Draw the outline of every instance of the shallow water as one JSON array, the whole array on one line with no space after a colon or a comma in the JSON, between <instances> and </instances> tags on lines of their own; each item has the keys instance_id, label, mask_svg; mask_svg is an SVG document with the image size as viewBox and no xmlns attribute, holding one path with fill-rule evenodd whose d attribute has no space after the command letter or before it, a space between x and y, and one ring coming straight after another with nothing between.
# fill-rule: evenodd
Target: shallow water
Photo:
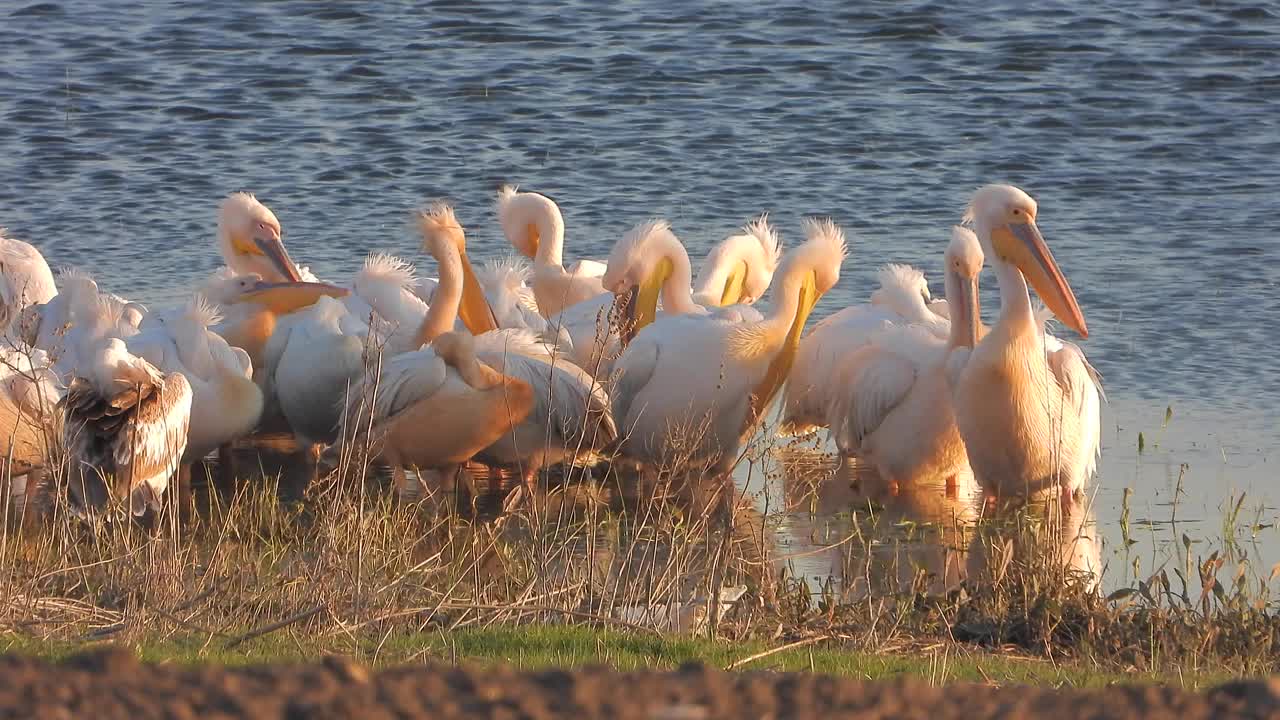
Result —
<instances>
[{"instance_id":1,"label":"shallow water","mask_svg":"<svg viewBox=\"0 0 1280 720\"><path fill-rule=\"evenodd\" d=\"M916 263L936 278L941 250L973 187L988 181L1013 181L1039 198L1041 225L1083 306L1093 335L1082 345L1107 382L1103 457L1093 501L1102 537L1115 549L1124 488L1132 488L1132 518L1147 520L1157 546L1177 544L1169 516L1183 462L1180 522L1205 539L1222 536L1223 506L1234 491L1272 525L1278 362L1267 334L1280 306L1280 223L1269 202L1280 175L1280 30L1280 13L1262 2L1038 3L883 2L856 9L832 1L760 8L736 3L568 2L546 9L507 3L367 3L339 10L302 2L196 8L166 2L9 2L0 11L0 225L40 246L53 264L85 267L108 289L154 305L177 301L220 261L212 246L216 202L230 190L252 189L276 210L293 255L326 278L345 279L370 250L415 254L405 211L439 195L455 199L475 258L506 253L490 208L497 185L514 181L557 197L566 213L569 257L601 257L627 227L654 214L667 216L696 257L736 225L767 209L793 243L803 214L831 214L852 233L852 255L816 317L868 296L875 268L888 260ZM1258 532L1255 567L1280 560L1280 538L1273 527Z\"/></svg>"}]
</instances>

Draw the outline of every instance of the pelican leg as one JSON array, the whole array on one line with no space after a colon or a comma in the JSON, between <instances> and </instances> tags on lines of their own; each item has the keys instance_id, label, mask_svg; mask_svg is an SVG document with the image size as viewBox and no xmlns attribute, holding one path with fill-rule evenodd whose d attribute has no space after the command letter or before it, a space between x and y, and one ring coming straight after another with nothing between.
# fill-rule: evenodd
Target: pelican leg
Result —
<instances>
[{"instance_id":1,"label":"pelican leg","mask_svg":"<svg viewBox=\"0 0 1280 720\"><path fill-rule=\"evenodd\" d=\"M392 471L393 488L398 498L405 501L408 495L414 494L411 489L405 468L399 465L393 465Z\"/></svg>"},{"instance_id":2,"label":"pelican leg","mask_svg":"<svg viewBox=\"0 0 1280 720\"><path fill-rule=\"evenodd\" d=\"M182 462L178 468L174 499L177 504L179 518L184 524L189 522L196 516L196 507L192 487L192 463Z\"/></svg>"},{"instance_id":3,"label":"pelican leg","mask_svg":"<svg viewBox=\"0 0 1280 720\"><path fill-rule=\"evenodd\" d=\"M234 456L230 444L228 443L219 446L217 450L218 473L216 486L219 491L233 490L236 482L236 473Z\"/></svg>"},{"instance_id":4,"label":"pelican leg","mask_svg":"<svg viewBox=\"0 0 1280 720\"><path fill-rule=\"evenodd\" d=\"M521 475L523 483L531 494L536 489L539 475L544 465L544 458L539 454L535 453L527 461L522 469Z\"/></svg>"},{"instance_id":5,"label":"pelican leg","mask_svg":"<svg viewBox=\"0 0 1280 720\"><path fill-rule=\"evenodd\" d=\"M1070 486L1064 483L1060 485L1060 506L1065 510L1073 506L1077 501L1077 492L1073 490Z\"/></svg>"}]
</instances>

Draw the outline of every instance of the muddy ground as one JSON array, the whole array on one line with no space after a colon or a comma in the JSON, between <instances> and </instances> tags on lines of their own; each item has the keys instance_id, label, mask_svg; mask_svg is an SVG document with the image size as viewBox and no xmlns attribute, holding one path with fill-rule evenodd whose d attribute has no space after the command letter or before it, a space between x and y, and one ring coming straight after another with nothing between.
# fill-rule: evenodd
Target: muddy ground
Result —
<instances>
[{"instance_id":1,"label":"muddy ground","mask_svg":"<svg viewBox=\"0 0 1280 720\"><path fill-rule=\"evenodd\" d=\"M76 657L58 665L14 655L0 656L0 718L196 719L233 718L605 718L659 720L698 720L714 718L925 718L931 720L995 718L1178 718L1280 717L1280 682L1236 682L1199 694L1163 687L1119 687L1101 691L1058 691L1030 688L960 685L935 690L919 680L868 682L805 674L732 673L692 666L672 672L620 673L608 670L521 672L502 669L464 669L442 666L416 666L372 672L346 660L330 659L311 665L231 669L212 666L192 669L142 664L125 650L106 650Z\"/></svg>"}]
</instances>

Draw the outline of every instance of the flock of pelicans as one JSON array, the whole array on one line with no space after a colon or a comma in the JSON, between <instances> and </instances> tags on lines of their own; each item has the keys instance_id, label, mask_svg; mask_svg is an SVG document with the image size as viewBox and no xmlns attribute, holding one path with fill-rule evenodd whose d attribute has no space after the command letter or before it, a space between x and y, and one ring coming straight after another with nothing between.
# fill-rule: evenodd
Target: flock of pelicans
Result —
<instances>
[{"instance_id":1,"label":"flock of pelicans","mask_svg":"<svg viewBox=\"0 0 1280 720\"><path fill-rule=\"evenodd\" d=\"M419 278L410 263L381 253L368 258L348 286L320 282L289 257L276 216L249 193L232 194L219 207L218 246L225 263L184 307L154 311L104 291L84 272L65 271L57 282L39 251L25 242L0 238L0 327L6 329L0 387L0 454L9 495L20 503L35 492L57 454L67 460L66 498L80 512L94 512L115 497L140 516L158 509L169 485L195 462L272 420L285 423L305 446L338 448L363 436L403 489L413 469L422 483L451 483L468 460L519 467L527 484L546 466L610 456L649 469L690 462L710 473L726 473L779 395L782 433L803 434L826 426L840 449L900 484L921 476L948 477L969 468L990 496L1078 491L1093 473L1099 449L1100 383L1078 347L1045 333L1046 316L1032 308L1028 284L1062 323L1085 337L1085 318L1037 227L1037 204L1018 187L991 184L977 191L945 250L946 301L932 301L923 274L906 266L887 266L869 303L845 308L804 332L807 318L821 296L836 285L847 249L843 231L830 220L807 220L804 242L784 253L765 216L724 240L708 255L695 280L688 254L665 221L638 224L617 243L606 262L563 260L565 226L557 204L543 195L503 187L497 199L497 219L518 255L474 270L467 257L465 232L449 205L438 204L415 216L423 248L436 262L438 279ZM977 281L985 262L995 267L1002 305L994 326L982 325ZM755 304L772 285L771 303L762 311Z\"/></svg>"}]
</instances>

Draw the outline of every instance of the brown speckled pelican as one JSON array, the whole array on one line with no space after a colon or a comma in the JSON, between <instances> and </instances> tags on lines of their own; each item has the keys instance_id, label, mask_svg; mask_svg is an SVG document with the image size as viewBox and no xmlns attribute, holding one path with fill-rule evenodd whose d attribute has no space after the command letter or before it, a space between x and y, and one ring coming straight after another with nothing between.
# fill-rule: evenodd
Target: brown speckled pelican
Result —
<instances>
[{"instance_id":1,"label":"brown speckled pelican","mask_svg":"<svg viewBox=\"0 0 1280 720\"><path fill-rule=\"evenodd\" d=\"M69 494L73 507L89 513L102 509L112 497L126 501L134 517L159 509L163 497L180 464L185 450L192 397L192 388L181 373L162 374L148 362L130 354L122 340L110 337L95 348L77 377L73 379L63 400L65 412L63 441L69 458Z\"/></svg>"}]
</instances>

